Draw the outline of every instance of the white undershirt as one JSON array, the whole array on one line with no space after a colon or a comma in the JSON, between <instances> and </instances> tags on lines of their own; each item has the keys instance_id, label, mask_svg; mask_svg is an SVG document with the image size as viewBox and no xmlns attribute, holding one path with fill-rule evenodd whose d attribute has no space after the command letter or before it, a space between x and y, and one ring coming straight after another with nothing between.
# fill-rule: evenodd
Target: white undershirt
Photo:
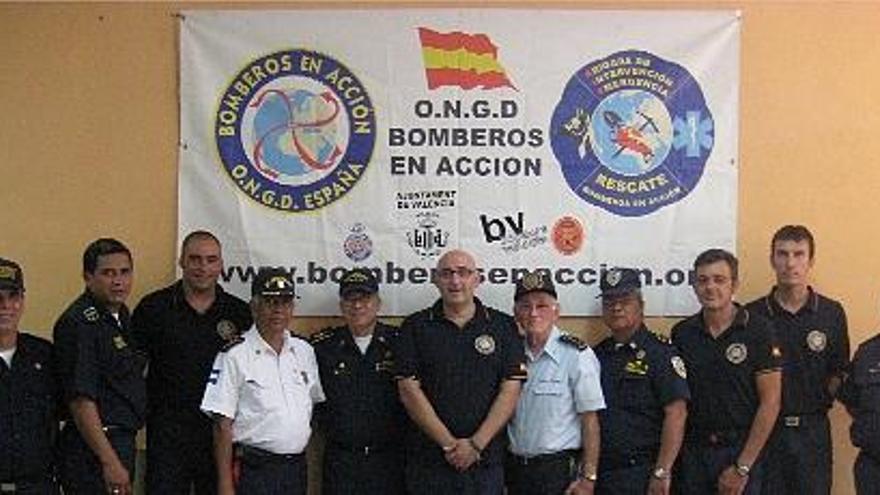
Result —
<instances>
[{"instance_id":1,"label":"white undershirt","mask_svg":"<svg viewBox=\"0 0 880 495\"><path fill-rule=\"evenodd\" d=\"M14 354L16 350L16 346L12 348L0 351L0 356L6 363L7 367L11 367L11 362Z\"/></svg>"},{"instance_id":2,"label":"white undershirt","mask_svg":"<svg viewBox=\"0 0 880 495\"><path fill-rule=\"evenodd\" d=\"M364 336L354 336L354 340L356 344L360 350L362 354L365 354L370 343L372 339L372 334Z\"/></svg>"}]
</instances>

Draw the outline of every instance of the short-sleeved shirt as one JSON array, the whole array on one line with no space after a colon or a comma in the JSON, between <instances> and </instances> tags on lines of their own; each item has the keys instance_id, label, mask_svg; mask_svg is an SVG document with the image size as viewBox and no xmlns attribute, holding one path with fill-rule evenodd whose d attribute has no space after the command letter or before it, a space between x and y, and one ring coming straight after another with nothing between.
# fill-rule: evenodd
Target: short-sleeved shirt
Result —
<instances>
[{"instance_id":1,"label":"short-sleeved shirt","mask_svg":"<svg viewBox=\"0 0 880 495\"><path fill-rule=\"evenodd\" d=\"M849 341L846 315L840 303L819 294L810 288L807 303L795 313L788 312L773 298L773 293L749 303L746 307L750 312L761 315L771 320L775 326L776 334L783 355L782 408L779 415L795 415L824 413L831 407L833 399L828 392L828 380L843 372L848 364L849 356Z\"/></svg>"},{"instance_id":2,"label":"short-sleeved shirt","mask_svg":"<svg viewBox=\"0 0 880 495\"><path fill-rule=\"evenodd\" d=\"M122 305L117 319L105 306L98 303L87 290L69 306L54 325L54 337L56 369L61 381L61 390L65 404L81 396L95 402L103 425L135 431L143 427L146 407L146 387L144 375L146 358L135 350L131 343L128 310Z\"/></svg>"},{"instance_id":3,"label":"short-sleeved shirt","mask_svg":"<svg viewBox=\"0 0 880 495\"><path fill-rule=\"evenodd\" d=\"M351 450L397 448L402 446L402 436L407 419L398 396L396 383L393 378L394 356L393 346L398 333L397 328L377 323L366 351L362 352L353 339L351 331L346 327L336 327L323 330L313 335L310 339L316 354L322 386L327 400L318 406L316 417L329 446Z\"/></svg>"},{"instance_id":4,"label":"short-sleeved shirt","mask_svg":"<svg viewBox=\"0 0 880 495\"><path fill-rule=\"evenodd\" d=\"M607 408L600 412L600 419L602 446L601 455L615 459L643 455L655 456L660 447L663 422L665 418L664 407L676 400L690 400L690 392L686 381L687 371L684 362L673 346L642 326L632 336L628 342L617 342L611 337L604 340L597 346L596 351L601 367L601 377Z\"/></svg>"},{"instance_id":5,"label":"short-sleeved shirt","mask_svg":"<svg viewBox=\"0 0 880 495\"><path fill-rule=\"evenodd\" d=\"M866 341L859 346L853 358L849 375L841 388L840 399L847 407L853 419L850 431L852 443L875 458L880 460L880 334Z\"/></svg>"},{"instance_id":6,"label":"short-sleeved shirt","mask_svg":"<svg viewBox=\"0 0 880 495\"><path fill-rule=\"evenodd\" d=\"M507 427L510 451L517 455L527 457L581 448L582 413L599 411L605 407L600 381L600 366L593 351L577 338L564 334L554 325L543 349L536 357L526 345L525 350L529 372L529 378L522 388L515 413Z\"/></svg>"},{"instance_id":7,"label":"short-sleeved shirt","mask_svg":"<svg viewBox=\"0 0 880 495\"><path fill-rule=\"evenodd\" d=\"M781 353L776 345L772 324L761 316L753 314L738 305L732 325L715 338L705 327L702 313L698 313L675 325L672 331L672 339L687 367L687 379L691 394L687 426L687 435L700 437L718 432L748 432L759 404L756 376L763 373L781 371Z\"/></svg>"},{"instance_id":8,"label":"short-sleeved shirt","mask_svg":"<svg viewBox=\"0 0 880 495\"><path fill-rule=\"evenodd\" d=\"M165 416L169 414L182 415L200 419L204 418L199 409L205 386L214 359L223 346L251 327L252 323L250 309L245 302L217 287L215 302L203 313L197 312L187 303L182 284L179 280L174 284L145 296L134 310L132 317L132 337L136 348L144 350L150 361L147 381L150 417Z\"/></svg>"},{"instance_id":9,"label":"short-sleeved shirt","mask_svg":"<svg viewBox=\"0 0 880 495\"><path fill-rule=\"evenodd\" d=\"M439 418L456 438L470 438L485 420L504 380L526 380L526 370L523 343L512 317L484 305L476 298L476 310L473 318L461 328L444 316L442 300L438 300L433 306L407 317L401 327L395 373L397 378L414 378L420 382L420 386ZM408 450L423 462L445 464L442 449L418 428L414 428L407 437ZM483 449L485 462L501 462L502 447L499 434Z\"/></svg>"},{"instance_id":10,"label":"short-sleeved shirt","mask_svg":"<svg viewBox=\"0 0 880 495\"><path fill-rule=\"evenodd\" d=\"M310 424L313 404L325 399L312 346L302 339L285 332L283 345L279 355L261 336L255 326L242 336L242 341L219 353L212 367L201 405L202 411L233 419L233 441L278 454L297 454L303 452L311 433Z\"/></svg>"},{"instance_id":11,"label":"short-sleeved shirt","mask_svg":"<svg viewBox=\"0 0 880 495\"><path fill-rule=\"evenodd\" d=\"M11 366L0 358L0 480L42 480L50 474L54 447L53 443L58 424L56 417L56 390L52 359L52 346L46 339L19 332Z\"/></svg>"}]
</instances>

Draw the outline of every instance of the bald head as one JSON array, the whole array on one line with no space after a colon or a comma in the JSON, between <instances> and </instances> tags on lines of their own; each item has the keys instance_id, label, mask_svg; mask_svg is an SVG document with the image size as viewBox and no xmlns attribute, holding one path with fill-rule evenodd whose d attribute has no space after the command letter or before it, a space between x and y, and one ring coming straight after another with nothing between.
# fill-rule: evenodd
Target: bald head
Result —
<instances>
[{"instance_id":1,"label":"bald head","mask_svg":"<svg viewBox=\"0 0 880 495\"><path fill-rule=\"evenodd\" d=\"M472 305L474 301L474 292L480 281L479 273L477 272L475 258L469 253L462 250L452 250L439 257L434 281L440 292L445 305L452 306Z\"/></svg>"}]
</instances>

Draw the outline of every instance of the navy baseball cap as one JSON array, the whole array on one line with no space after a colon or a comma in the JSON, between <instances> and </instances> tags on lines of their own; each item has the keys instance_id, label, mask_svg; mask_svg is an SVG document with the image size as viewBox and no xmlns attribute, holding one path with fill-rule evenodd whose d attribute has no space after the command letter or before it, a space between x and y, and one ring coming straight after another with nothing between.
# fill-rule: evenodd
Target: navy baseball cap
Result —
<instances>
[{"instance_id":1,"label":"navy baseball cap","mask_svg":"<svg viewBox=\"0 0 880 495\"><path fill-rule=\"evenodd\" d=\"M294 283L290 275L286 270L279 268L264 268L259 270L252 284L251 296L270 296L295 297Z\"/></svg>"},{"instance_id":2,"label":"navy baseball cap","mask_svg":"<svg viewBox=\"0 0 880 495\"><path fill-rule=\"evenodd\" d=\"M534 292L543 292L548 294L557 299L557 293L553 282L548 271L538 270L532 272L527 273L517 281L514 296L514 302L527 294Z\"/></svg>"},{"instance_id":3,"label":"navy baseball cap","mask_svg":"<svg viewBox=\"0 0 880 495\"><path fill-rule=\"evenodd\" d=\"M0 258L0 290L6 290L24 292L24 285L23 274L21 268L16 262L2 258Z\"/></svg>"},{"instance_id":4,"label":"navy baseball cap","mask_svg":"<svg viewBox=\"0 0 880 495\"><path fill-rule=\"evenodd\" d=\"M339 283L339 295L343 298L355 293L374 294L378 292L379 288L379 283L372 271L366 268L353 268L344 274Z\"/></svg>"},{"instance_id":5,"label":"navy baseball cap","mask_svg":"<svg viewBox=\"0 0 880 495\"><path fill-rule=\"evenodd\" d=\"M627 268L615 268L606 272L600 281L600 293L599 297L605 298L612 297L616 297L639 291L642 286L638 270Z\"/></svg>"}]
</instances>

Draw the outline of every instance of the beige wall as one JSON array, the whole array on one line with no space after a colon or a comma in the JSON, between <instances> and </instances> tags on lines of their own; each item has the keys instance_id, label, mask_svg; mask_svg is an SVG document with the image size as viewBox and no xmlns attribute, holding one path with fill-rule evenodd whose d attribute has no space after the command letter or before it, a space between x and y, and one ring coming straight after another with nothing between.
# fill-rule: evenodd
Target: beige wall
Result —
<instances>
[{"instance_id":1,"label":"beige wall","mask_svg":"<svg viewBox=\"0 0 880 495\"><path fill-rule=\"evenodd\" d=\"M28 296L24 326L46 336L56 315L81 290L80 257L84 245L97 236L110 235L124 239L135 252L137 274L133 299L173 279L176 229L177 91L177 34L174 16L181 4L1 4L0 9L0 95L4 117L0 127L0 211L3 217L0 255L21 261L27 274ZM811 226L819 241L814 285L842 301L849 312L853 347L876 331L880 260L871 250L878 236L869 225L880 212L880 108L878 104L880 3L804 2L734 2L688 3L643 1L629 4L641 8L739 8L743 10L739 251L745 273L740 298L746 301L765 292L773 277L767 262L768 238L781 223L803 223ZM837 407L833 414L836 453L835 494L853 493L850 469L854 455L846 433L849 420ZM598 337L596 321L567 319L565 326ZM586 1L561 4L569 8L607 7L613 4ZM301 326L310 331L326 323L327 319L310 319ZM654 321L656 328L668 329L671 321Z\"/></svg>"}]
</instances>

